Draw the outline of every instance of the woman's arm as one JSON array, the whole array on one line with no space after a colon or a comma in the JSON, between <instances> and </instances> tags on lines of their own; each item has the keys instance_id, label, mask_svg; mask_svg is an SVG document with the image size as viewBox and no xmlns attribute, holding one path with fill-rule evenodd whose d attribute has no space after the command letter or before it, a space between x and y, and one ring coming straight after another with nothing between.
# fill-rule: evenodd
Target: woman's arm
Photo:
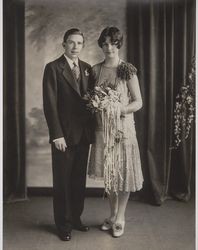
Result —
<instances>
[{"instance_id":1,"label":"woman's arm","mask_svg":"<svg viewBox=\"0 0 198 250\"><path fill-rule=\"evenodd\" d=\"M140 90L139 83L137 75L132 75L131 79L129 81L128 79L127 85L130 92L132 98L132 102L126 106L125 106L121 108L121 113L122 115L127 114L134 112L135 112L141 108L143 104L142 103L142 99Z\"/></svg>"}]
</instances>

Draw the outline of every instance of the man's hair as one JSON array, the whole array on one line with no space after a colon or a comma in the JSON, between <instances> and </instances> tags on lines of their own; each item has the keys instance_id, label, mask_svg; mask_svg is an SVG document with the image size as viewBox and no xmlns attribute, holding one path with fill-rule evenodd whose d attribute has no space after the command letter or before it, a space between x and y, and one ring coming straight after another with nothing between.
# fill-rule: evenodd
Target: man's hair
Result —
<instances>
[{"instance_id":1,"label":"man's hair","mask_svg":"<svg viewBox=\"0 0 198 250\"><path fill-rule=\"evenodd\" d=\"M106 27L101 33L99 39L98 38L98 43L99 47L103 48L102 47L104 42L105 42L107 37L110 37L111 41L112 44L116 45L117 48L120 49L123 43L123 36L119 29L116 27Z\"/></svg>"},{"instance_id":2,"label":"man's hair","mask_svg":"<svg viewBox=\"0 0 198 250\"><path fill-rule=\"evenodd\" d=\"M68 30L67 30L64 35L63 39L63 43L64 41L65 43L70 35L76 35L74 34L81 35L83 38L83 43L85 41L83 33L78 29L77 28L73 28Z\"/></svg>"}]
</instances>

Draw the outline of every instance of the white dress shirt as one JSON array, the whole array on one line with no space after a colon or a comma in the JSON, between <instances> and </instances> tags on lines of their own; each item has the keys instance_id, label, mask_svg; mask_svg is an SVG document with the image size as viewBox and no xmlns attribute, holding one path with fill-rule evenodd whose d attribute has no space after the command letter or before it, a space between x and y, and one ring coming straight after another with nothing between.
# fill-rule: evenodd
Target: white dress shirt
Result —
<instances>
[{"instance_id":1,"label":"white dress shirt","mask_svg":"<svg viewBox=\"0 0 198 250\"><path fill-rule=\"evenodd\" d=\"M78 58L75 60L70 59L69 57L64 54L65 57L71 69L73 69L74 65L74 62L79 68L79 59Z\"/></svg>"}]
</instances>

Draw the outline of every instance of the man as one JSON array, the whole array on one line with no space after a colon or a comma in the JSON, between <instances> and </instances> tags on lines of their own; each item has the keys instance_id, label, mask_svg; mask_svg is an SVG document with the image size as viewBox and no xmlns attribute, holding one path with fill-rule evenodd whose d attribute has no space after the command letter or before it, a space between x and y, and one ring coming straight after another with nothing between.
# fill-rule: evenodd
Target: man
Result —
<instances>
[{"instance_id":1,"label":"man","mask_svg":"<svg viewBox=\"0 0 198 250\"><path fill-rule=\"evenodd\" d=\"M74 28L67 31L64 36L62 45L65 51L64 55L54 61L47 64L45 68L43 80L43 97L44 111L48 126L52 153L53 183L53 201L55 222L60 239L66 241L71 240L71 233L73 228L85 232L89 230L88 226L82 224L80 217L83 211L84 203L86 176L86 171L89 147L93 137L92 129L92 117L87 109L82 97L86 92L89 87L88 81L90 65L82 61L78 57L84 46L84 37L80 30Z\"/></svg>"}]
</instances>

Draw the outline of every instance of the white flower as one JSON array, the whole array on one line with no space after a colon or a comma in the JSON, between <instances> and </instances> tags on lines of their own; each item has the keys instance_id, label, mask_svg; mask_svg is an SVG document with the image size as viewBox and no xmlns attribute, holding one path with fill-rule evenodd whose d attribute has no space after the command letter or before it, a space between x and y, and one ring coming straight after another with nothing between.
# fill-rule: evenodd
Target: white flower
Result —
<instances>
[{"instance_id":1,"label":"white flower","mask_svg":"<svg viewBox=\"0 0 198 250\"><path fill-rule=\"evenodd\" d=\"M85 76L89 76L89 72L87 68L84 72Z\"/></svg>"},{"instance_id":2,"label":"white flower","mask_svg":"<svg viewBox=\"0 0 198 250\"><path fill-rule=\"evenodd\" d=\"M99 105L98 102L97 102L94 100L92 100L92 103L93 107L98 108Z\"/></svg>"},{"instance_id":3,"label":"white flower","mask_svg":"<svg viewBox=\"0 0 198 250\"><path fill-rule=\"evenodd\" d=\"M188 104L190 104L193 100L194 99L190 96L188 96L187 99L186 99Z\"/></svg>"},{"instance_id":4,"label":"white flower","mask_svg":"<svg viewBox=\"0 0 198 250\"><path fill-rule=\"evenodd\" d=\"M95 90L98 91L100 91L101 88L97 86L95 86Z\"/></svg>"},{"instance_id":5,"label":"white flower","mask_svg":"<svg viewBox=\"0 0 198 250\"><path fill-rule=\"evenodd\" d=\"M95 100L98 104L100 101L100 100L98 96L96 94L95 96Z\"/></svg>"}]
</instances>

